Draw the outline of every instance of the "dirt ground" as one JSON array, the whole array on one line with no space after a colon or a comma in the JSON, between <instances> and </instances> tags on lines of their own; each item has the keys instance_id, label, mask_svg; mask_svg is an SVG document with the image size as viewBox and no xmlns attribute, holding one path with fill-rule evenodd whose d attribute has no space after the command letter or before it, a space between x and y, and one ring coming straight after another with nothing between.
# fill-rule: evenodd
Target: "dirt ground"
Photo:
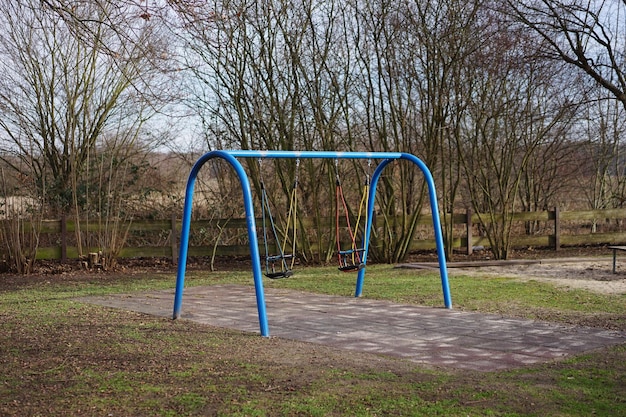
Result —
<instances>
[{"instance_id":1,"label":"dirt ground","mask_svg":"<svg viewBox=\"0 0 626 417\"><path fill-rule=\"evenodd\" d=\"M516 264L497 266L489 266L466 268L449 268L450 277L457 274L470 275L489 275L505 277L510 277L524 281L532 280L551 283L556 286L588 290L594 292L606 294L626 294L626 256L622 262L623 265L619 265L619 257L616 273L612 273L612 258L587 259L583 260L574 258L553 259L540 261L540 263L526 264Z\"/></svg>"},{"instance_id":2,"label":"dirt ground","mask_svg":"<svg viewBox=\"0 0 626 417\"><path fill-rule=\"evenodd\" d=\"M459 253L455 253L452 260L448 264L450 277L461 275L481 275L509 277L525 281L537 281L548 282L560 287L583 289L604 294L626 294L626 251L617 252L616 273L612 273L612 250L605 246L585 246L583 247L568 247L555 251L550 249L532 248L512 251L509 262L503 262L496 266L491 265L494 261L489 251L478 251L469 256ZM436 261L436 256L431 253L418 253L412 255L408 261L409 264L432 263ZM463 264L459 268L454 264Z\"/></svg>"}]
</instances>

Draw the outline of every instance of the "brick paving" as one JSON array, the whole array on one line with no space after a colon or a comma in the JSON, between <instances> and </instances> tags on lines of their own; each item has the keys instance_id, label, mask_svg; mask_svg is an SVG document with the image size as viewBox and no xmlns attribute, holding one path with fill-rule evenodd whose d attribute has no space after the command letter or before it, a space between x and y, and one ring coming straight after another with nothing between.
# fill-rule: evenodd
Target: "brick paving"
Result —
<instances>
[{"instance_id":1,"label":"brick paving","mask_svg":"<svg viewBox=\"0 0 626 417\"><path fill-rule=\"evenodd\" d=\"M265 288L266 308L271 336L326 345L342 349L387 355L436 366L486 371L514 368L548 361L616 344L626 343L626 332L621 332L559 324L438 308L429 308L361 298L322 295L283 289ZM185 288L181 319L216 326L260 334L255 295L252 287L232 285L210 286ZM165 317L172 317L174 290L161 291L82 298L79 301Z\"/></svg>"}]
</instances>

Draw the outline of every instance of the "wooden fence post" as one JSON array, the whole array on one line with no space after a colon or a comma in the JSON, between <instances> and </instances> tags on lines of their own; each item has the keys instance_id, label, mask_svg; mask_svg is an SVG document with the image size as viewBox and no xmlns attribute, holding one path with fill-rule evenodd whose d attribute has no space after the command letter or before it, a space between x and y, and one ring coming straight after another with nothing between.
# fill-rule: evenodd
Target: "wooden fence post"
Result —
<instances>
[{"instance_id":1,"label":"wooden fence post","mask_svg":"<svg viewBox=\"0 0 626 417\"><path fill-rule=\"evenodd\" d=\"M62 213L60 221L61 237L61 263L66 263L67 261L67 221L66 214Z\"/></svg>"},{"instance_id":2,"label":"wooden fence post","mask_svg":"<svg viewBox=\"0 0 626 417\"><path fill-rule=\"evenodd\" d=\"M559 207L555 205L554 212L554 247L555 251L559 251L560 247L560 214Z\"/></svg>"},{"instance_id":3,"label":"wooden fence post","mask_svg":"<svg viewBox=\"0 0 626 417\"><path fill-rule=\"evenodd\" d=\"M177 226L176 228L177 222L176 215L172 212L171 219L171 226L170 237L171 251L172 262L175 266L178 261L177 235Z\"/></svg>"},{"instance_id":4,"label":"wooden fence post","mask_svg":"<svg viewBox=\"0 0 626 417\"><path fill-rule=\"evenodd\" d=\"M472 233L473 229L472 218L472 210L470 209L466 209L466 228L467 250L467 254L468 256L472 255L473 251Z\"/></svg>"}]
</instances>

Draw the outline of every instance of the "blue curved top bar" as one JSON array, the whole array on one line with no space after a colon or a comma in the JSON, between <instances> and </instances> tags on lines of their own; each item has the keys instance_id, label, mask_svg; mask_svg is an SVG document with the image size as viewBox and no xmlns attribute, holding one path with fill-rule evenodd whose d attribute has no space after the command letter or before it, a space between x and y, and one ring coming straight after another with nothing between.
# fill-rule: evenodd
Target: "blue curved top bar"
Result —
<instances>
[{"instance_id":1,"label":"blue curved top bar","mask_svg":"<svg viewBox=\"0 0 626 417\"><path fill-rule=\"evenodd\" d=\"M411 155L406 153L394 152L346 152L324 151L284 151L262 150L231 150L229 151L223 151L235 157L250 158L278 158L295 159L299 158L304 159L308 158L315 159L402 159L403 155Z\"/></svg>"},{"instance_id":2,"label":"blue curved top bar","mask_svg":"<svg viewBox=\"0 0 626 417\"><path fill-rule=\"evenodd\" d=\"M345 152L323 151L271 151L249 150L219 150L206 153L194 164L188 179L183 214L173 318L179 318L181 313L187 258L194 186L198 172L207 161L213 158L222 158L234 168L242 186L250 251L261 335L268 338L269 332L264 295L260 254L258 249L256 227L252 195L247 174L241 164L236 158L281 158L296 159L300 158L329 159L373 159L382 160L372 175L368 201L368 211L362 263L366 264L368 253L377 183L385 167L391 162L399 159L411 161L420 168L423 173L428 186L442 287L445 307L452 308L441 225L434 182L430 170L421 160L412 154L387 152ZM364 281L365 267L358 271L355 293L356 298L361 295Z\"/></svg>"}]
</instances>

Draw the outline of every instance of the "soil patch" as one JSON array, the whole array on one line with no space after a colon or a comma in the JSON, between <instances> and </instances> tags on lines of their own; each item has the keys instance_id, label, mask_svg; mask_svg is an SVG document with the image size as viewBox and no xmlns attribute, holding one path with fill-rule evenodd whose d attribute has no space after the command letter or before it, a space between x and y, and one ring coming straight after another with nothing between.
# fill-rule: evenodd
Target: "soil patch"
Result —
<instances>
[{"instance_id":1,"label":"soil patch","mask_svg":"<svg viewBox=\"0 0 626 417\"><path fill-rule=\"evenodd\" d=\"M560 259L543 260L537 263L521 264L514 263L495 266L481 266L473 268L464 267L460 268L450 268L450 276L463 275L487 275L514 278L523 281L536 281L547 282L559 287L583 289L598 293L609 294L626 294L626 266L619 266L615 273L612 272L612 258L585 259L564 258Z\"/></svg>"},{"instance_id":2,"label":"soil patch","mask_svg":"<svg viewBox=\"0 0 626 417\"><path fill-rule=\"evenodd\" d=\"M618 253L616 271L612 272L612 252L608 247L602 246L566 248L558 251L542 249L535 249L519 250L512 253L512 259L508 261L494 261L487 250L476 252L470 256L455 254L453 261L448 263L448 270L451 277L462 275L478 275L508 277L524 281L536 281L547 282L559 287L581 289L604 294L626 294L626 254ZM437 263L432 254L423 253L414 255L410 262L398 266L413 268L437 268Z\"/></svg>"}]
</instances>

